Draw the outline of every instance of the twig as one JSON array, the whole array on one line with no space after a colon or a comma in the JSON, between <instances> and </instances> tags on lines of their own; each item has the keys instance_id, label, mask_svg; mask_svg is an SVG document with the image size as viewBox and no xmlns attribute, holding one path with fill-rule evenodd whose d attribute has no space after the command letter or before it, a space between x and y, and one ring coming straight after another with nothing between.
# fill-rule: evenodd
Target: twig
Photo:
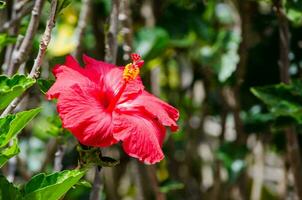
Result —
<instances>
[{"instance_id":1,"label":"twig","mask_svg":"<svg viewBox=\"0 0 302 200\"><path fill-rule=\"evenodd\" d=\"M73 54L77 59L79 59L81 51L81 46L85 31L85 29L87 26L91 9L92 0L83 0L82 6L78 23L77 27L75 31L75 36L76 46L75 50Z\"/></svg>"},{"instance_id":2,"label":"twig","mask_svg":"<svg viewBox=\"0 0 302 200\"><path fill-rule=\"evenodd\" d=\"M57 4L57 0L52 0L51 5L51 9L50 13L44 33L41 39L40 44L39 51L34 63L34 64L29 75L29 77L36 79L40 76L39 70L40 68L48 45L51 39L51 32L55 25L55 20ZM14 99L1 115L1 117L3 117L12 112L18 105L22 100L26 93L25 91L21 96Z\"/></svg>"},{"instance_id":3,"label":"twig","mask_svg":"<svg viewBox=\"0 0 302 200\"><path fill-rule=\"evenodd\" d=\"M132 30L132 24L130 7L129 2L130 4L129 0L122 0L121 3L120 8L120 12L118 17L120 21L121 25L121 32L124 40L122 48L124 53L123 56L123 60L125 61L129 61L131 52L132 52L133 35Z\"/></svg>"},{"instance_id":4,"label":"twig","mask_svg":"<svg viewBox=\"0 0 302 200\"><path fill-rule=\"evenodd\" d=\"M32 47L33 40L36 32L37 32L40 18L44 2L44 0L36 0L36 1L33 8L31 16L31 19L24 38L20 46L20 48L14 50L13 54L12 55L12 62L10 66L9 66L12 71L14 72L26 59Z\"/></svg>"},{"instance_id":5,"label":"twig","mask_svg":"<svg viewBox=\"0 0 302 200\"><path fill-rule=\"evenodd\" d=\"M260 138L253 150L254 152L254 158L253 175L253 181L251 191L251 195L250 199L252 200L256 200L261 199L262 190L264 178L264 147L262 142Z\"/></svg>"},{"instance_id":6,"label":"twig","mask_svg":"<svg viewBox=\"0 0 302 200\"><path fill-rule=\"evenodd\" d=\"M17 39L17 40L16 44L11 44L6 47L4 63L3 64L6 74L10 75L13 74L13 70L10 68L8 67L11 65L12 59L12 55L15 48L19 48L20 45L24 37L24 36L19 35ZM12 4L13 5L9 7L12 7L10 20L15 19L19 12L22 12L22 7L18 6L19 4L20 3L16 0L11 2ZM15 23L12 23L7 30L9 35L17 35L19 29L20 23L20 21L15 21Z\"/></svg>"},{"instance_id":7,"label":"twig","mask_svg":"<svg viewBox=\"0 0 302 200\"><path fill-rule=\"evenodd\" d=\"M63 144L59 144L57 148L57 151L55 152L54 167L54 171L61 171L63 167L62 163L64 156L65 152L65 148Z\"/></svg>"},{"instance_id":8,"label":"twig","mask_svg":"<svg viewBox=\"0 0 302 200\"><path fill-rule=\"evenodd\" d=\"M118 24L118 18L119 4L119 0L112 0L112 9L110 15L110 20L109 29L105 39L106 39L105 43L105 61L111 63L115 64L116 63L117 55L117 49L118 45L117 42Z\"/></svg>"},{"instance_id":9,"label":"twig","mask_svg":"<svg viewBox=\"0 0 302 200\"><path fill-rule=\"evenodd\" d=\"M33 6L32 3L27 4L29 5L24 6L24 8L14 16L11 20L4 23L2 27L0 27L0 33L4 32L6 31L17 23L20 22L21 19L29 13L31 13L29 12L33 9L32 6Z\"/></svg>"},{"instance_id":10,"label":"twig","mask_svg":"<svg viewBox=\"0 0 302 200\"><path fill-rule=\"evenodd\" d=\"M240 60L237 66L236 73L236 83L233 90L234 91L235 101L235 105L233 109L233 113L234 117L235 127L237 135L237 139L238 143L243 144L245 144L246 140L246 135L243 129L243 123L240 116L241 106L240 90L244 79L246 68L246 64L248 56L248 49L249 47L248 42L249 38L248 37L250 22L250 3L248 2L243 2L240 0L238 0L239 13L241 18L241 32L242 40L240 44L238 53L240 58Z\"/></svg>"},{"instance_id":11,"label":"twig","mask_svg":"<svg viewBox=\"0 0 302 200\"><path fill-rule=\"evenodd\" d=\"M283 10L281 0L275 2L276 11L278 19L279 26L280 48L280 59L279 63L280 67L280 74L281 82L288 84L290 83L290 79L289 68L290 64L289 57L289 46L290 42L289 33L289 28L288 21L285 15ZM299 143L295 127L290 126L285 129L287 148L288 157L290 166L292 170L295 184L296 191L299 199L302 199L302 175L301 171L302 167L301 162L301 157Z\"/></svg>"},{"instance_id":12,"label":"twig","mask_svg":"<svg viewBox=\"0 0 302 200\"><path fill-rule=\"evenodd\" d=\"M95 170L95 175L93 184L92 191L90 194L90 200L99 200L100 198L100 189L102 186L101 182L100 171L96 165Z\"/></svg>"}]
</instances>

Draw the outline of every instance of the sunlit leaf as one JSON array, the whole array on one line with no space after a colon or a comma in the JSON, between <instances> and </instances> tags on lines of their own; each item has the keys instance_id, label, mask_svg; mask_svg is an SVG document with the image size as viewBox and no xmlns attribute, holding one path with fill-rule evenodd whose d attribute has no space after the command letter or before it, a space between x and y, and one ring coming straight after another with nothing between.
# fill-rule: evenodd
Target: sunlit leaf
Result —
<instances>
[{"instance_id":1,"label":"sunlit leaf","mask_svg":"<svg viewBox=\"0 0 302 200\"><path fill-rule=\"evenodd\" d=\"M0 118L0 148L6 146L13 137L15 136L29 123L41 110L40 108L36 108L31 110L20 112L14 115L9 115L3 118Z\"/></svg>"},{"instance_id":2,"label":"sunlit leaf","mask_svg":"<svg viewBox=\"0 0 302 200\"><path fill-rule=\"evenodd\" d=\"M301 25L302 23L302 3L301 1L287 0L286 2L285 0L286 15L288 19L296 25Z\"/></svg>"},{"instance_id":3,"label":"sunlit leaf","mask_svg":"<svg viewBox=\"0 0 302 200\"><path fill-rule=\"evenodd\" d=\"M6 148L1 150L0 155L0 168L11 158L19 153L20 151L18 144L18 142L17 138L15 138L12 145Z\"/></svg>"},{"instance_id":4,"label":"sunlit leaf","mask_svg":"<svg viewBox=\"0 0 302 200\"><path fill-rule=\"evenodd\" d=\"M0 9L4 9L6 6L6 2L1 0L0 3Z\"/></svg>"},{"instance_id":5,"label":"sunlit leaf","mask_svg":"<svg viewBox=\"0 0 302 200\"><path fill-rule=\"evenodd\" d=\"M54 174L47 175L43 173L35 176L25 185L23 193L24 195L24 200L57 200L59 199L73 186L84 176L85 172L86 171L80 170L65 170L61 172L52 173Z\"/></svg>"},{"instance_id":6,"label":"sunlit leaf","mask_svg":"<svg viewBox=\"0 0 302 200\"><path fill-rule=\"evenodd\" d=\"M174 181L166 181L166 182L161 185L163 186L160 186L160 191L163 193L167 193L171 191L183 189L184 188L184 184L180 182Z\"/></svg>"},{"instance_id":7,"label":"sunlit leaf","mask_svg":"<svg viewBox=\"0 0 302 200\"><path fill-rule=\"evenodd\" d=\"M35 83L35 80L31 78L27 77L23 75L16 75L11 78L7 77L8 76L1 75L0 78L0 110L5 108L12 100L22 94L24 91Z\"/></svg>"}]
</instances>

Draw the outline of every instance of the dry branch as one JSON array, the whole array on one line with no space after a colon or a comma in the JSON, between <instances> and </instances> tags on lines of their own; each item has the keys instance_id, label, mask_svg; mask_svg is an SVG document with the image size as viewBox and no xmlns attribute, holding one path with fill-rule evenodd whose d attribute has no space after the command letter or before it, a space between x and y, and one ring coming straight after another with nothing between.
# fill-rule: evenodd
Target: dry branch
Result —
<instances>
[{"instance_id":1,"label":"dry branch","mask_svg":"<svg viewBox=\"0 0 302 200\"><path fill-rule=\"evenodd\" d=\"M52 0L51 5L51 9L50 13L44 33L41 39L38 54L36 58L33 66L29 75L29 77L36 79L39 77L40 73L39 71L48 45L51 39L51 32L55 25L55 21L57 4L57 0ZM14 99L1 115L1 117L3 117L10 113L15 109L25 96L26 92L25 91L22 95ZM27 33L32 35L32 32ZM29 37L32 37L30 35L27 39L27 41ZM43 5L38 4L41 6ZM36 1L39 2L39 0ZM21 47L22 49L22 44Z\"/></svg>"},{"instance_id":2,"label":"dry branch","mask_svg":"<svg viewBox=\"0 0 302 200\"><path fill-rule=\"evenodd\" d=\"M15 48L12 55L12 61L9 67L10 71L14 72L22 63L26 61L28 55L32 47L34 37L38 29L38 27L42 10L44 4L44 0L36 0L32 11L30 23L29 24L24 38L20 46L20 48Z\"/></svg>"}]
</instances>

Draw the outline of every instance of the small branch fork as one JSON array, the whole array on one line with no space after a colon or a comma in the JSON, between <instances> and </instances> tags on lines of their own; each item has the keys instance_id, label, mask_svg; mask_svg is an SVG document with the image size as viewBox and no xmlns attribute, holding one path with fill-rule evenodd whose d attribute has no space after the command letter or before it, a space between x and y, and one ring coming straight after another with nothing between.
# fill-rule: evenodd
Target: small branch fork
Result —
<instances>
[{"instance_id":1,"label":"small branch fork","mask_svg":"<svg viewBox=\"0 0 302 200\"><path fill-rule=\"evenodd\" d=\"M9 75L12 75L25 60L26 60L31 48L33 43L34 37L38 29L38 27L42 10L45 0L36 0L34 6L32 10L31 19L26 32L25 36L22 41L19 48L15 48L12 55L12 61L9 67Z\"/></svg>"},{"instance_id":2,"label":"small branch fork","mask_svg":"<svg viewBox=\"0 0 302 200\"><path fill-rule=\"evenodd\" d=\"M51 32L55 25L55 21L57 4L57 0L52 0L50 13L44 33L41 39L38 54L36 58L33 66L29 75L29 77L36 79L39 77L40 73L39 71L46 52L46 50L51 39ZM24 97L26 93L25 91L22 95L14 99L9 105L3 112L0 117L3 117L11 113L17 107ZM31 43L29 38L33 38L33 36L27 36L28 34L31 35L34 33L32 31L28 31L23 41L28 39L28 42L24 42L30 46ZM37 9L39 8L40 10L40 7L36 7L37 5L42 6L43 1L39 0L37 0L35 6L36 10L33 10L33 13L38 13ZM21 44L21 49L23 48ZM24 59L23 57L21 60Z\"/></svg>"},{"instance_id":3,"label":"small branch fork","mask_svg":"<svg viewBox=\"0 0 302 200\"><path fill-rule=\"evenodd\" d=\"M21 11L17 13L16 16L9 21L5 22L1 28L0 26L0 33L2 33L6 31L16 24L17 23L33 9L33 5L31 3L27 5L24 5L24 8L20 10Z\"/></svg>"}]
</instances>

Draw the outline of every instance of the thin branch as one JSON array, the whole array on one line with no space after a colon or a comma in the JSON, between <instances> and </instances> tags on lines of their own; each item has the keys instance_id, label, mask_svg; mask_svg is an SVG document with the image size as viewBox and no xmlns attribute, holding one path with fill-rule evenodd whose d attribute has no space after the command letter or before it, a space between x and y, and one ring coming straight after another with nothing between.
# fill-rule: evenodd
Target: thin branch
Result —
<instances>
[{"instance_id":1,"label":"thin branch","mask_svg":"<svg viewBox=\"0 0 302 200\"><path fill-rule=\"evenodd\" d=\"M38 29L39 22L43 6L45 0L36 0L32 11L31 18L30 22L28 27L24 38L20 46L20 48L14 50L13 54L12 55L12 62L10 66L9 66L13 72L25 61L32 47L33 40L36 33Z\"/></svg>"},{"instance_id":2,"label":"thin branch","mask_svg":"<svg viewBox=\"0 0 302 200\"><path fill-rule=\"evenodd\" d=\"M39 71L47 48L49 43L51 39L51 32L55 25L56 10L57 4L57 0L52 0L51 5L51 9L50 13L45 30L40 42L40 45L38 54L36 58L33 66L29 75L29 77L36 79L39 77L40 73ZM1 115L1 117L3 117L10 113L17 107L24 97L26 93L25 91L21 96L14 99Z\"/></svg>"},{"instance_id":3,"label":"thin branch","mask_svg":"<svg viewBox=\"0 0 302 200\"><path fill-rule=\"evenodd\" d=\"M100 171L96 165L95 170L95 175L93 184L92 191L90 194L90 198L88 199L93 200L99 200L100 198L100 190L102 186L101 182Z\"/></svg>"},{"instance_id":4,"label":"thin branch","mask_svg":"<svg viewBox=\"0 0 302 200\"><path fill-rule=\"evenodd\" d=\"M119 18L121 25L121 31L123 38L123 46L122 46L124 54L123 55L123 60L125 61L129 61L131 52L132 52L133 35L132 30L132 24L131 15L130 4L129 0L121 0L120 11L118 18Z\"/></svg>"},{"instance_id":5,"label":"thin branch","mask_svg":"<svg viewBox=\"0 0 302 200\"><path fill-rule=\"evenodd\" d=\"M78 59L79 59L81 51L81 46L85 31L85 29L89 20L89 16L91 11L91 8L92 0L83 0L82 6L78 23L75 33L75 37L76 45L75 52L72 54Z\"/></svg>"},{"instance_id":6,"label":"thin branch","mask_svg":"<svg viewBox=\"0 0 302 200\"><path fill-rule=\"evenodd\" d=\"M32 11L33 7L33 5L34 4L30 3L29 4L24 6L24 8L20 10L21 11L17 13L16 16L14 16L11 20L4 23L2 27L0 27L0 33L7 31L9 29L17 23L20 22L21 19Z\"/></svg>"},{"instance_id":7,"label":"thin branch","mask_svg":"<svg viewBox=\"0 0 302 200\"><path fill-rule=\"evenodd\" d=\"M11 44L6 47L4 63L3 64L6 74L10 75L13 74L13 70L10 68L8 67L11 65L12 59L12 55L15 48L17 49L19 48L24 37L25 36L19 35L16 44ZM22 10L24 4L20 5L20 1L18 1L16 0L11 2L12 4L11 8L12 7L10 20L15 19ZM20 21L18 20L8 26L8 34L13 36L17 35L20 27ZM31 3L30 10L28 11L29 13L32 9L33 3ZM2 24L6 25L6 23L1 24L4 25Z\"/></svg>"},{"instance_id":8,"label":"thin branch","mask_svg":"<svg viewBox=\"0 0 302 200\"><path fill-rule=\"evenodd\" d=\"M112 9L110 15L110 20L109 29L105 39L106 39L105 50L105 61L111 63L115 64L116 63L117 55L117 49L118 45L117 42L118 24L118 20L119 4L119 0L112 0Z\"/></svg>"},{"instance_id":9,"label":"thin branch","mask_svg":"<svg viewBox=\"0 0 302 200\"><path fill-rule=\"evenodd\" d=\"M63 161L64 156L65 152L65 148L63 144L59 144L57 148L57 151L55 152L54 165L54 171L61 171L63 167L62 161Z\"/></svg>"}]
</instances>

